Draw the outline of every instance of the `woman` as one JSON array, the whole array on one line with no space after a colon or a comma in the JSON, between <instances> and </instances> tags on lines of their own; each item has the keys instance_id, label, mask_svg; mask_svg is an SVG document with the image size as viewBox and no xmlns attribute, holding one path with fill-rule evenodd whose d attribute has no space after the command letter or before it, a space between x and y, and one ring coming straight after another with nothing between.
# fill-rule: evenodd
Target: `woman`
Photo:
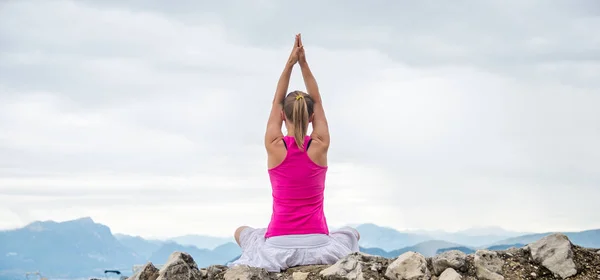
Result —
<instances>
[{"instance_id":1,"label":"woman","mask_svg":"<svg viewBox=\"0 0 600 280\"><path fill-rule=\"evenodd\" d=\"M300 35L297 34L292 51L278 82L265 135L265 144L268 156L268 171L272 187L273 205L273 213L267 229L256 229L245 226L238 228L235 232L235 239L242 249L242 256L229 266L244 264L255 267L262 267L274 273L295 266L317 264L332 264L349 253L358 251L359 234L355 229L347 227L330 233L323 210L324 188L327 169L327 153L330 142L329 130L317 84L307 63ZM286 95L292 70L297 62L300 66L308 94L300 91L294 91ZM281 130L284 121L289 135L284 136ZM307 135L309 123L313 126L312 135Z\"/></svg>"}]
</instances>

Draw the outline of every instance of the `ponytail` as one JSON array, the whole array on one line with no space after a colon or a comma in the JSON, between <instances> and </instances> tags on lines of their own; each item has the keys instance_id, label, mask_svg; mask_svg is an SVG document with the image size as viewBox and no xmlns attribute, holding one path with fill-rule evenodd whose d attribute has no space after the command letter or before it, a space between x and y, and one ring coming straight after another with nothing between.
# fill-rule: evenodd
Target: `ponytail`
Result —
<instances>
[{"instance_id":1,"label":"ponytail","mask_svg":"<svg viewBox=\"0 0 600 280\"><path fill-rule=\"evenodd\" d=\"M306 101L303 93L299 92L298 91L294 101L292 113L292 122L294 125L294 135L295 141L297 145L300 150L304 150L304 140L308 130L309 114Z\"/></svg>"}]
</instances>

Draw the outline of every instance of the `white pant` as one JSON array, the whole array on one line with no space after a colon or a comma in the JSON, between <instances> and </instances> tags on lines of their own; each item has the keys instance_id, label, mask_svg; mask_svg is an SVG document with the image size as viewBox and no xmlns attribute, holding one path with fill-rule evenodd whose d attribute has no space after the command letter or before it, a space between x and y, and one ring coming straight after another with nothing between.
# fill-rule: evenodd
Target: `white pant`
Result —
<instances>
[{"instance_id":1,"label":"white pant","mask_svg":"<svg viewBox=\"0 0 600 280\"><path fill-rule=\"evenodd\" d=\"M336 231L332 231L329 235L321 234L291 235L279 236L268 238L264 237L266 230L265 228L258 229L250 228L244 229L240 234L240 245L242 249L242 254L240 258L228 265L230 266L241 265L264 268L270 272L279 272L291 267L306 265L328 265L336 262L350 253L359 251L358 240L358 232L354 229L347 226Z\"/></svg>"}]
</instances>

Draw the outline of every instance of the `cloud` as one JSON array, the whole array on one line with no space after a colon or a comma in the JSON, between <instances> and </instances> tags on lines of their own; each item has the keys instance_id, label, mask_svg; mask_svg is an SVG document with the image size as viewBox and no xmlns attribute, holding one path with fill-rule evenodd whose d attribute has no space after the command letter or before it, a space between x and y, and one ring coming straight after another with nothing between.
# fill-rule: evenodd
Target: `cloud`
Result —
<instances>
[{"instance_id":1,"label":"cloud","mask_svg":"<svg viewBox=\"0 0 600 280\"><path fill-rule=\"evenodd\" d=\"M600 227L600 211L594 198L599 196L600 171L600 114L595 106L600 103L600 84L594 73L600 72L600 37L594 32L600 24L596 1L462 2L447 4L431 1L366 4L360 1L338 2L295 4L267 1L229 3L184 1L169 6L159 1L5 1L0 9L0 218L0 228L18 227L37 219L69 219L89 215L117 231L148 236L166 236L190 233L228 235L239 225L265 226L270 216L270 192L262 137L275 85L290 48L290 38L296 32L302 31L310 62L322 90L332 135L326 205L330 225L372 222L397 228L456 229L491 224L524 231L567 230ZM290 88L304 88L299 74L294 74Z\"/></svg>"}]
</instances>

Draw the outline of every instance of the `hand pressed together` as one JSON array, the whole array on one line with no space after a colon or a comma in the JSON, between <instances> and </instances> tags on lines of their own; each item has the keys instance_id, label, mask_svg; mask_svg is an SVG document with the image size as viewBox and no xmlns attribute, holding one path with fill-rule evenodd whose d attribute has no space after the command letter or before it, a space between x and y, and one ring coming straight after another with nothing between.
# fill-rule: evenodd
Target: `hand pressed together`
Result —
<instances>
[{"instance_id":1,"label":"hand pressed together","mask_svg":"<svg viewBox=\"0 0 600 280\"><path fill-rule=\"evenodd\" d=\"M303 47L301 41L301 36L300 34L296 34L293 48L291 52L290 56L288 60L288 64L293 65L294 65L299 62L303 63L306 61Z\"/></svg>"}]
</instances>

